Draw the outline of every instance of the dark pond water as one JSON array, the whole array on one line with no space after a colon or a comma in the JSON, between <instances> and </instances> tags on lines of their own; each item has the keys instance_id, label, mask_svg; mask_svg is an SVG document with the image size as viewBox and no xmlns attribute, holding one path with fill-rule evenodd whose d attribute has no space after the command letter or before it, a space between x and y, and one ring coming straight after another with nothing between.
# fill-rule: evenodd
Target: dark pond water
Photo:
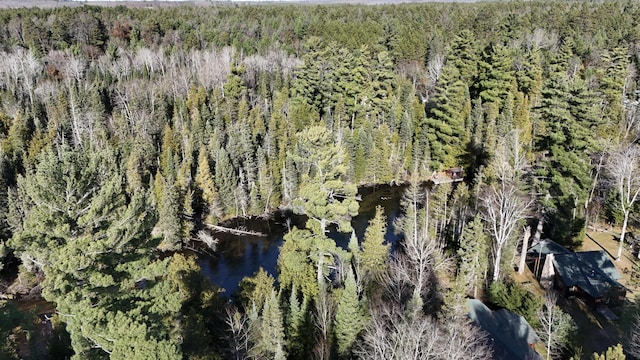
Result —
<instances>
[{"instance_id":1,"label":"dark pond water","mask_svg":"<svg viewBox=\"0 0 640 360\"><path fill-rule=\"evenodd\" d=\"M199 262L203 272L211 281L226 290L224 295L229 296L236 290L240 280L246 276L252 276L261 267L277 278L277 260L280 248L283 243L283 237L289 226L303 227L305 218L291 214L277 214L271 219L239 219L224 225L231 228L255 231L268 235L264 237L241 235L234 235L227 233L216 233L215 237L220 240L216 251L213 255L199 254ZM359 192L361 196L359 215L352 219L352 225L358 238L361 241L369 221L375 214L376 205L381 205L384 209L384 213L387 219L387 232L385 236L386 241L394 246L400 238L394 231L393 222L400 212L400 200L405 187L399 186L380 186L363 188ZM330 231L328 236L336 241L337 245L346 248L348 244L351 234L347 234Z\"/></svg>"}]
</instances>

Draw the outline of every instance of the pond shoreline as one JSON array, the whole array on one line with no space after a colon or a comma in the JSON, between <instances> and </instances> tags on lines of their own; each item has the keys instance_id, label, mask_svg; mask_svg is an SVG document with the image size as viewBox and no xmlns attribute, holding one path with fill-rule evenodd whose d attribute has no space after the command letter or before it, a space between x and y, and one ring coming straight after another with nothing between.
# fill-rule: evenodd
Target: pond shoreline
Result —
<instances>
[{"instance_id":1,"label":"pond shoreline","mask_svg":"<svg viewBox=\"0 0 640 360\"><path fill-rule=\"evenodd\" d=\"M235 228L261 233L267 236L243 235L236 235L225 232L211 232L212 236L218 240L215 252L211 253L205 249L201 252L195 253L203 273L211 282L224 289L223 296L231 296L235 291L240 280L247 276L251 276L262 268L277 279L277 260L284 235L293 227L303 228L307 220L307 216L294 214L289 208L279 208L268 216L256 216L232 218L221 222L220 226ZM358 195L361 196L359 214L351 220L357 238L362 240L366 228L370 219L374 216L376 206L383 206L387 220L387 232L385 239L394 246L401 237L395 233L393 221L401 212L400 203L406 184L393 185L385 184L371 186L363 186L358 188ZM338 246L347 248L352 233L339 233L334 228L330 228L327 236L335 241Z\"/></svg>"}]
</instances>

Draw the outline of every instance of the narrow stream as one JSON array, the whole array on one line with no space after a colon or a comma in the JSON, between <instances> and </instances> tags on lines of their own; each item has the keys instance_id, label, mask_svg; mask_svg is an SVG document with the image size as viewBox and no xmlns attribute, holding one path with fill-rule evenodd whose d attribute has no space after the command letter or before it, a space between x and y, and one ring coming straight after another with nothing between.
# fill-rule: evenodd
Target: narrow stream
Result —
<instances>
[{"instance_id":1,"label":"narrow stream","mask_svg":"<svg viewBox=\"0 0 640 360\"><path fill-rule=\"evenodd\" d=\"M230 296L236 290L241 279L247 276L252 276L261 267L277 278L277 260L280 248L283 243L283 237L288 228L287 221L291 227L295 226L302 227L304 223L304 217L291 214L282 214L273 219L239 219L225 226L260 232L269 235L264 237L220 233L214 234L219 240L216 252L211 255L199 254L199 263L205 276L212 282L225 289L224 296ZM387 219L387 232L385 236L386 241L394 246L400 238L394 231L393 223L400 213L400 201L405 187L383 185L383 186L360 188L359 193L361 197L359 215L352 219L352 225L359 240L362 240L369 221L375 214L376 206L381 205L384 209L384 213ZM339 233L335 231L330 231L328 236L336 241L339 246L346 248L348 244L351 234Z\"/></svg>"}]
</instances>

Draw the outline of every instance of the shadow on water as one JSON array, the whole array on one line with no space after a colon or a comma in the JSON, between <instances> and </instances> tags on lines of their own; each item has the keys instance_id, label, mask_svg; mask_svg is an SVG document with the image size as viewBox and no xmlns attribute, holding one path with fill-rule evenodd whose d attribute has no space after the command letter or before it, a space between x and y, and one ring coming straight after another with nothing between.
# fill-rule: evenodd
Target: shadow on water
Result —
<instances>
[{"instance_id":1,"label":"shadow on water","mask_svg":"<svg viewBox=\"0 0 640 360\"><path fill-rule=\"evenodd\" d=\"M306 217L280 211L270 219L259 218L235 219L224 225L233 228L259 232L268 235L263 237L258 236L238 235L227 233L214 233L215 237L220 240L214 256L209 256L205 254L198 254L199 263L205 276L211 281L226 290L224 294L228 297L235 292L241 279L247 276L251 276L258 271L260 267L275 277L277 276L277 260L284 235L288 230L288 226L303 227ZM394 247L400 238L395 232L393 221L401 214L400 202L405 186L385 186L367 187L358 190L361 197L359 214L352 219L352 225L358 239L362 241L368 222L375 214L375 208L379 205L383 207L387 222L387 232L384 239ZM328 236L336 241L337 245L347 249L351 234L340 233L334 230L330 230Z\"/></svg>"}]
</instances>

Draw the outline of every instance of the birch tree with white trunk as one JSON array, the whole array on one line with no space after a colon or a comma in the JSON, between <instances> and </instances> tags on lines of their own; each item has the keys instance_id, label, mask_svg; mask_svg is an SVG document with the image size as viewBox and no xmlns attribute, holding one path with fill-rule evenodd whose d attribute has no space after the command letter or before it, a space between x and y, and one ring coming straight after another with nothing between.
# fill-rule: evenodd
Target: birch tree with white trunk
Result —
<instances>
[{"instance_id":1,"label":"birch tree with white trunk","mask_svg":"<svg viewBox=\"0 0 640 360\"><path fill-rule=\"evenodd\" d=\"M492 246L493 262L493 269L492 282L497 282L500 278L501 264L504 250L509 241L515 238L519 223L525 218L526 213L533 201L525 199L521 191L512 182L504 182L490 187L481 198L482 208L482 217L486 224L487 229L493 240Z\"/></svg>"},{"instance_id":2,"label":"birch tree with white trunk","mask_svg":"<svg viewBox=\"0 0 640 360\"><path fill-rule=\"evenodd\" d=\"M534 200L533 198L527 199L518 186L522 170L526 163L518 138L518 132L513 133L498 144L491 167L495 173L496 179L495 183L488 187L480 198L482 210L481 215L487 230L493 240L492 246L493 264L492 282L498 281L500 277L500 272L503 255L508 243L516 238L516 233L520 223L525 217Z\"/></svg>"},{"instance_id":3,"label":"birch tree with white trunk","mask_svg":"<svg viewBox=\"0 0 640 360\"><path fill-rule=\"evenodd\" d=\"M546 356L546 360L558 358L567 345L569 340L569 336L575 327L575 323L569 314L562 311L556 304L558 294L552 290L546 293L544 306L538 311L538 318L540 322L538 333L545 346L547 352Z\"/></svg>"},{"instance_id":4,"label":"birch tree with white trunk","mask_svg":"<svg viewBox=\"0 0 640 360\"><path fill-rule=\"evenodd\" d=\"M607 163L607 170L619 195L619 205L623 215L623 220L616 260L619 260L622 254L629 217L632 209L640 194L640 146L635 144L631 144L613 152L610 156Z\"/></svg>"}]
</instances>

